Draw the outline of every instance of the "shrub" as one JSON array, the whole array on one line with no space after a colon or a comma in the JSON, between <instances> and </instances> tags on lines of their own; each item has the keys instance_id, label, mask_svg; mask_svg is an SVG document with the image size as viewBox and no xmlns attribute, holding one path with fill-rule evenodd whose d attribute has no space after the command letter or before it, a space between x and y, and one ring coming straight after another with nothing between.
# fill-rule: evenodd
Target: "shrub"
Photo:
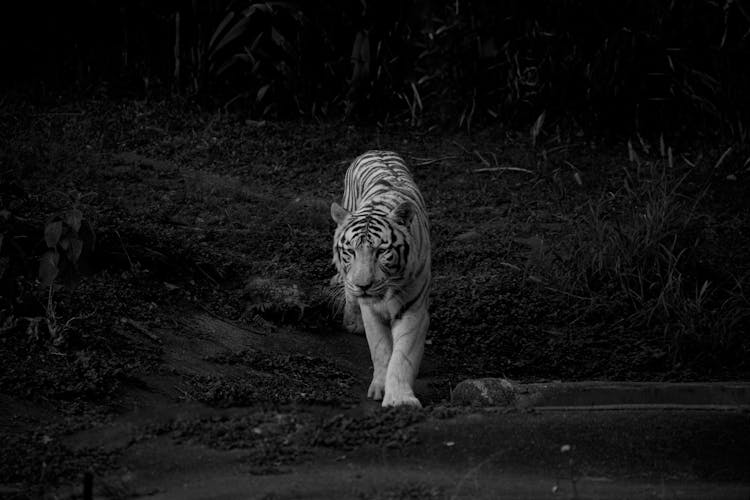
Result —
<instances>
[{"instance_id":1,"label":"shrub","mask_svg":"<svg viewBox=\"0 0 750 500\"><path fill-rule=\"evenodd\" d=\"M680 2L632 0L604 3L591 0L513 0L499 3L491 0L305 1L216 0L211 2L135 4L119 7L117 3L93 0L85 8L63 5L39 12L27 12L21 3L7 7L4 18L20 20L4 32L9 74L19 84L46 79L84 89L101 79L140 90L147 96L160 88L206 97L227 108L258 116L351 116L363 119L470 128L472 123L494 121L526 127L544 110L551 121L569 120L579 125L629 131L715 131L720 124L723 131L744 137L750 109L747 31L750 17L741 2L702 0Z\"/></svg>"},{"instance_id":2,"label":"shrub","mask_svg":"<svg viewBox=\"0 0 750 500\"><path fill-rule=\"evenodd\" d=\"M743 291L750 276L733 277L727 272L706 272L701 265L709 220L700 209L705 191L689 196L682 193L687 174L677 175L667 160L642 162L635 158L630 168L626 168L620 187L603 193L577 216L576 229L569 239L569 251L556 275L562 288L587 299L577 302L574 315L596 323L607 322L612 331L630 331L652 340L659 340L672 365L694 361L699 358L716 355L716 359L741 359L744 339L739 335L750 326L750 302Z\"/></svg>"}]
</instances>

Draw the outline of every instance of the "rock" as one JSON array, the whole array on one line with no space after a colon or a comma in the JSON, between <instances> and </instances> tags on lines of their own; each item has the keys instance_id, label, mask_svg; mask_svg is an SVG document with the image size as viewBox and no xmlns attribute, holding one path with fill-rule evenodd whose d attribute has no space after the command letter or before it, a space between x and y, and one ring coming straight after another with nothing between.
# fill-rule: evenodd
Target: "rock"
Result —
<instances>
[{"instance_id":1,"label":"rock","mask_svg":"<svg viewBox=\"0 0 750 500\"><path fill-rule=\"evenodd\" d=\"M468 405L476 404L484 406L511 406L515 405L518 397L518 391L512 382L506 379L492 378L485 378L483 379L471 379L460 382L452 392L452 403Z\"/></svg>"},{"instance_id":2,"label":"rock","mask_svg":"<svg viewBox=\"0 0 750 500\"><path fill-rule=\"evenodd\" d=\"M261 277L252 277L246 284L243 291L243 298L248 301L246 314L257 313L268 319L300 320L308 303L308 296L297 283L283 279L272 279Z\"/></svg>"},{"instance_id":3,"label":"rock","mask_svg":"<svg viewBox=\"0 0 750 500\"><path fill-rule=\"evenodd\" d=\"M454 238L457 241L470 241L478 239L480 235L477 231L471 230L458 235Z\"/></svg>"},{"instance_id":4,"label":"rock","mask_svg":"<svg viewBox=\"0 0 750 500\"><path fill-rule=\"evenodd\" d=\"M750 408L750 384L740 382L718 383L621 382L593 381L564 382L560 381L520 384L504 379L485 378L464 381L458 384L452 394L452 403L479 406L511 406L518 409L535 408L596 408L614 410L652 408L712 409L723 408L736 410Z\"/></svg>"}]
</instances>

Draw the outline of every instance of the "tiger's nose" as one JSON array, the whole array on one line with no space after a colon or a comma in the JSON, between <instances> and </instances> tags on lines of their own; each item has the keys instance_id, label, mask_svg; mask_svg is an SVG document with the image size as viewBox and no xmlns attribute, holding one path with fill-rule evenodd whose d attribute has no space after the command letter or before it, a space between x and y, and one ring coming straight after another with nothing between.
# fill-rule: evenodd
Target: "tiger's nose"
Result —
<instances>
[{"instance_id":1,"label":"tiger's nose","mask_svg":"<svg viewBox=\"0 0 750 500\"><path fill-rule=\"evenodd\" d=\"M363 292L365 292L372 287L372 282L369 282L367 283L358 284L359 289Z\"/></svg>"}]
</instances>

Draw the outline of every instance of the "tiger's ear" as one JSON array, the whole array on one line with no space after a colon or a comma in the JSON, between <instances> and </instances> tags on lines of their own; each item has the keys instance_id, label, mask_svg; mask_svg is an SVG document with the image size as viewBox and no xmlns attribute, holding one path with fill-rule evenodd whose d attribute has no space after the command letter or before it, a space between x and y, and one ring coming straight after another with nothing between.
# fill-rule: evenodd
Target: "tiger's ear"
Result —
<instances>
[{"instance_id":1,"label":"tiger's ear","mask_svg":"<svg viewBox=\"0 0 750 500\"><path fill-rule=\"evenodd\" d=\"M410 226L411 221L415 214L415 208L413 204L408 201L404 201L394 209L393 209L389 215L389 217L397 223L404 226Z\"/></svg>"},{"instance_id":2,"label":"tiger's ear","mask_svg":"<svg viewBox=\"0 0 750 500\"><path fill-rule=\"evenodd\" d=\"M331 213L332 219L336 222L337 226L342 224L346 217L350 215L350 212L343 208L342 206L335 202L331 203Z\"/></svg>"}]
</instances>

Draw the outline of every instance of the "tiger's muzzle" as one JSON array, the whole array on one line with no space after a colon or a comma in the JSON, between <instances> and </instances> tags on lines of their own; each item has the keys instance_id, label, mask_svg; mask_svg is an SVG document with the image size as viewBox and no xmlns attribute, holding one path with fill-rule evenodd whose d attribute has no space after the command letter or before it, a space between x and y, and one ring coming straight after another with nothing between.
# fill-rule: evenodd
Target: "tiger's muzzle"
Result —
<instances>
[{"instance_id":1,"label":"tiger's muzzle","mask_svg":"<svg viewBox=\"0 0 750 500\"><path fill-rule=\"evenodd\" d=\"M362 284L358 285L347 281L345 284L347 289L354 297L366 299L368 298L373 299L380 299L385 295L386 289L383 282L370 282L366 284Z\"/></svg>"}]
</instances>

